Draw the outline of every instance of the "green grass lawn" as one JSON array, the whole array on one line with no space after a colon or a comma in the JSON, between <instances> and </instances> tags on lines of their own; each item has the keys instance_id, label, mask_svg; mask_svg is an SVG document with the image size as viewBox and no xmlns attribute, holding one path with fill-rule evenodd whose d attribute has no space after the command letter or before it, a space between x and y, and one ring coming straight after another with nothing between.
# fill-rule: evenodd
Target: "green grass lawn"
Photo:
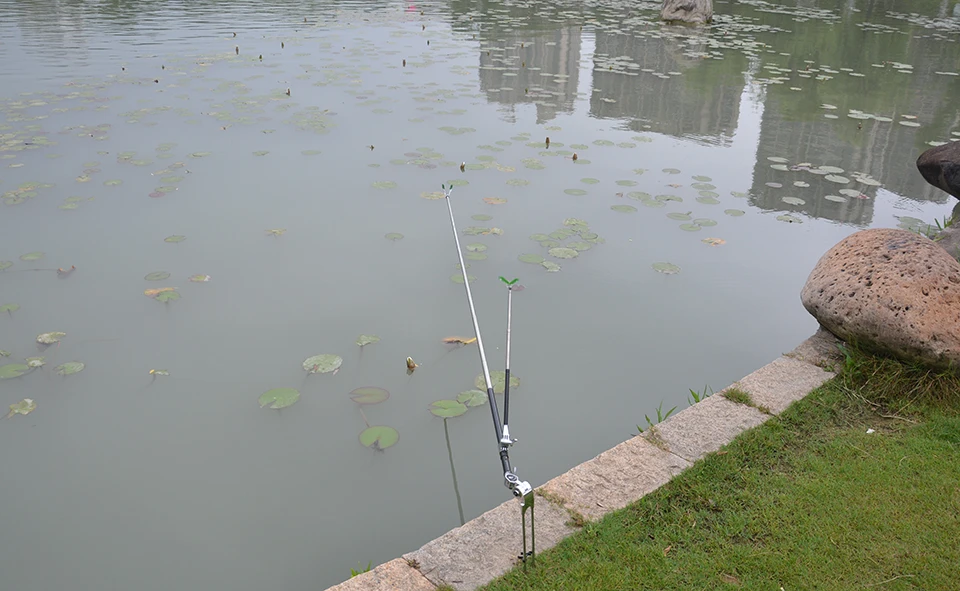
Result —
<instances>
[{"instance_id":1,"label":"green grass lawn","mask_svg":"<svg viewBox=\"0 0 960 591\"><path fill-rule=\"evenodd\" d=\"M747 433L634 504L584 528L537 558L534 568L514 570L484 588L488 591L523 590L665 590L746 589L788 591L817 589L960 590L960 379L956 375L930 372L850 350L842 374L767 423Z\"/></svg>"}]
</instances>

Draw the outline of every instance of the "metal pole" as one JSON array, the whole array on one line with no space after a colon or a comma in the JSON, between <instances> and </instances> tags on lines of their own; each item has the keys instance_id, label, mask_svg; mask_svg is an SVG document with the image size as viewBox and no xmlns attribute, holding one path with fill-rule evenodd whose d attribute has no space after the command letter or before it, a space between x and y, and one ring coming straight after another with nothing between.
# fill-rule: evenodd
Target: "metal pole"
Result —
<instances>
[{"instance_id":1,"label":"metal pole","mask_svg":"<svg viewBox=\"0 0 960 591\"><path fill-rule=\"evenodd\" d=\"M504 473L512 473L506 449L502 447L503 429L500 421L499 414L479 326L471 291L467 272L461 249L450 197L451 189L444 191L462 274L477 343L490 407L498 445L501 445L500 457Z\"/></svg>"},{"instance_id":2,"label":"metal pole","mask_svg":"<svg viewBox=\"0 0 960 591\"><path fill-rule=\"evenodd\" d=\"M504 387L504 413L503 436L509 441L510 438L508 425L509 423L509 400L510 378L510 359L511 337L512 311L512 285L508 285L508 302L507 317L506 340L505 380Z\"/></svg>"}]
</instances>

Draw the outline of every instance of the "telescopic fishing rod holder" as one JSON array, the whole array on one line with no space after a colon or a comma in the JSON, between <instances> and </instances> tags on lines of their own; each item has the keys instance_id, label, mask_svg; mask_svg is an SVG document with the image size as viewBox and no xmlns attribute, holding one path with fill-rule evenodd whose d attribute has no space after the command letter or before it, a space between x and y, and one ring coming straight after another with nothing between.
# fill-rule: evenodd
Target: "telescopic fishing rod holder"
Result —
<instances>
[{"instance_id":1,"label":"telescopic fishing rod holder","mask_svg":"<svg viewBox=\"0 0 960 591\"><path fill-rule=\"evenodd\" d=\"M526 566L528 557L535 562L534 492L529 482L520 480L516 473L516 468L510 464L509 450L516 440L511 438L509 428L510 353L512 312L512 292L518 279L508 280L501 275L500 279L507 287L508 296L506 342L506 357L504 373L504 406L503 421L501 422L494 390L486 357L482 338L470 288L470 283L461 249L450 198L453 188L442 185L444 196L446 200L470 312L480 357L481 365L497 441L505 485L521 503L521 522L523 538L523 553L517 557ZM531 551L527 551L527 538L526 515L530 510L530 527Z\"/></svg>"}]
</instances>

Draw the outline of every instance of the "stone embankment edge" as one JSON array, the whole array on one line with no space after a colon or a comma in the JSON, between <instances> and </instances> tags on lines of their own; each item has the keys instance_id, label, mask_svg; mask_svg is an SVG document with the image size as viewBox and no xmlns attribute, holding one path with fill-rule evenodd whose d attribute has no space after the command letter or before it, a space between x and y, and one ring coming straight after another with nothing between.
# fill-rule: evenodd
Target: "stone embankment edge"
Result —
<instances>
[{"instance_id":1,"label":"stone embankment edge","mask_svg":"<svg viewBox=\"0 0 960 591\"><path fill-rule=\"evenodd\" d=\"M843 360L836 346L840 341L822 328L793 350L740 380L636 436L575 467L537 488L536 525L538 553L552 547L590 521L597 520L659 488L699 459L732 441L737 435L770 419L834 376L832 367ZM328 589L334 591L431 591L443 585L466 591L482 586L514 567L522 541L518 522L519 504L512 499L411 552ZM723 394L735 388L748 394L750 400L734 402Z\"/></svg>"}]
</instances>

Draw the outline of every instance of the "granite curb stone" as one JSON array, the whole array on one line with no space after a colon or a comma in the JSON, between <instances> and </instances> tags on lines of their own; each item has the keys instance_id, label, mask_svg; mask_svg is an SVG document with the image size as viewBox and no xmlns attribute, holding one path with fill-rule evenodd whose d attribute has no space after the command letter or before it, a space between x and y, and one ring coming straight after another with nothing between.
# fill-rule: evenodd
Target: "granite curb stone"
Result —
<instances>
[{"instance_id":1,"label":"granite curb stone","mask_svg":"<svg viewBox=\"0 0 960 591\"><path fill-rule=\"evenodd\" d=\"M674 454L662 450L641 437L633 437L547 482L538 489L563 503L564 507L577 512L588 520L597 520L613 510L621 509L630 503L655 490L692 464L688 461Z\"/></svg>"},{"instance_id":2,"label":"granite curb stone","mask_svg":"<svg viewBox=\"0 0 960 591\"><path fill-rule=\"evenodd\" d=\"M811 391L835 376L836 374L797 359L782 356L738 381L733 386L749 394L754 404L778 415L786 409L791 403L804 397Z\"/></svg>"},{"instance_id":3,"label":"granite curb stone","mask_svg":"<svg viewBox=\"0 0 960 591\"><path fill-rule=\"evenodd\" d=\"M368 572L361 574L335 586L331 587L326 591L433 591L437 588L417 570L411 567L406 560L398 558L380 565Z\"/></svg>"},{"instance_id":4,"label":"granite curb stone","mask_svg":"<svg viewBox=\"0 0 960 591\"><path fill-rule=\"evenodd\" d=\"M520 502L514 499L504 503L459 527L426 544L418 550L402 556L407 561L416 565L422 575L438 586L446 584L460 591L472 590L509 571L517 562L518 554L522 547ZM537 498L534 506L537 544L537 552L549 549L574 532L576 528L567 523L571 518L566 510L542 498Z\"/></svg>"}]
</instances>

